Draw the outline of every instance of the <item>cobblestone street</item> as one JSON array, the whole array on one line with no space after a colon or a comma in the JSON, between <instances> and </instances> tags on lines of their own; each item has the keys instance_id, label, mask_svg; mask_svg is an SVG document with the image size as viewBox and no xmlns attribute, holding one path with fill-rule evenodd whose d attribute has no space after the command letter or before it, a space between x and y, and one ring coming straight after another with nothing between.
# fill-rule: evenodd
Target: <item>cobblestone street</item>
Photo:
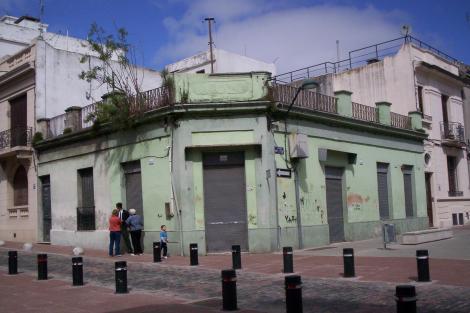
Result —
<instances>
[{"instance_id":1,"label":"cobblestone street","mask_svg":"<svg viewBox=\"0 0 470 313\"><path fill-rule=\"evenodd\" d=\"M115 259L84 256L84 268L86 287L71 288L71 257L67 255L49 254L49 273L52 280L45 282L35 281L36 269L36 254L19 251L19 272L25 272L17 276L5 276L7 261L7 249L1 248L0 265L2 269L1 298L0 303L3 307L7 298L10 304L21 302L24 307L29 301L24 299L21 294L11 294L5 284L16 286L24 276L32 277L32 282L22 288L33 288L53 282L66 281L65 287L71 295L74 289L81 293L88 289L92 292L94 288L104 288L105 298L112 302L127 296L136 307L144 302L140 298L150 301L155 298L160 306L162 297L169 306L192 305L188 312L199 312L199 307L207 312L221 308L221 294L220 271L216 269L175 265L164 263L156 264L148 262L138 262L128 261L128 278L130 295L113 295L114 281L114 263ZM380 282L369 282L339 278L329 279L303 276L303 290L304 312L395 312L394 290L396 283ZM250 309L263 312L285 312L283 281L283 274L256 273L243 270L238 272L238 301L240 309ZM468 313L470 309L470 288L460 286L440 285L438 281L433 283L417 284L418 302L419 312L455 312ZM78 301L77 308L86 307L90 303ZM112 308L104 305L102 312L113 312ZM44 290L44 297L48 298L49 294ZM35 307L35 302L29 304Z\"/></svg>"}]
</instances>

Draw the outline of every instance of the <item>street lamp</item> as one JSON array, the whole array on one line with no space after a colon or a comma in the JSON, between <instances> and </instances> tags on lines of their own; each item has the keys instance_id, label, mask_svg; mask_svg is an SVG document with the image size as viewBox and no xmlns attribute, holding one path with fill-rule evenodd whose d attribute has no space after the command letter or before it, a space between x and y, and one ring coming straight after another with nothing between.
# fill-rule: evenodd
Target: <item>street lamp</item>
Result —
<instances>
[{"instance_id":1,"label":"street lamp","mask_svg":"<svg viewBox=\"0 0 470 313\"><path fill-rule=\"evenodd\" d=\"M307 79L303 81L303 82L298 88L295 95L290 104L286 113L286 120L290 111L300 92L302 90L312 89L318 87L319 85L317 82L311 79Z\"/></svg>"},{"instance_id":2,"label":"street lamp","mask_svg":"<svg viewBox=\"0 0 470 313\"><path fill-rule=\"evenodd\" d=\"M299 94L301 90L315 88L320 85L312 79L306 79L298 88L295 95L290 104L286 113L284 121L285 130L284 131L284 138L285 160L287 168L289 168L287 156L289 152L289 159L290 157L290 149L287 149L287 121L288 115ZM297 166L293 166L295 186L295 194L296 206L297 220L298 240L299 248L302 249L303 247L303 240L301 216L300 207L299 177L298 176Z\"/></svg>"}]
</instances>

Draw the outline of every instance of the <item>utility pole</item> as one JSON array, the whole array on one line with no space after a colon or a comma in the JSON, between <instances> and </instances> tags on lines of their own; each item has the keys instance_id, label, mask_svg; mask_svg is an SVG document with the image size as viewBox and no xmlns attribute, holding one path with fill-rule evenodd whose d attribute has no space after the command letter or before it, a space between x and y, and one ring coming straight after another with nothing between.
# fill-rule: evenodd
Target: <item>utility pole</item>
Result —
<instances>
[{"instance_id":1,"label":"utility pole","mask_svg":"<svg viewBox=\"0 0 470 313\"><path fill-rule=\"evenodd\" d=\"M214 65L213 50L213 45L214 43L212 37L212 22L215 23L215 19L211 17L205 18L206 19L204 20L208 22L209 36L209 44L208 42L210 49L210 56L211 70L211 74L215 73L214 72L214 70L213 63Z\"/></svg>"}]
</instances>

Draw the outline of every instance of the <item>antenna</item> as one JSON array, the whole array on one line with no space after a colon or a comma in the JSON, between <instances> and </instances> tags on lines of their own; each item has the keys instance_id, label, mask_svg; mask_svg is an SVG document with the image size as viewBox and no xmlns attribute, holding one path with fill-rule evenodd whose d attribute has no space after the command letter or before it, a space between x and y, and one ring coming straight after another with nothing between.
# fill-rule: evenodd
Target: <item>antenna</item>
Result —
<instances>
[{"instance_id":1,"label":"antenna","mask_svg":"<svg viewBox=\"0 0 470 313\"><path fill-rule=\"evenodd\" d=\"M406 24L404 24L403 26L402 24L400 31L402 35L406 37L410 35L412 31L412 29L410 25Z\"/></svg>"},{"instance_id":2,"label":"antenna","mask_svg":"<svg viewBox=\"0 0 470 313\"><path fill-rule=\"evenodd\" d=\"M209 37L209 41L208 43L210 47L210 56L211 70L211 74L215 73L214 72L214 68L213 65L214 61L213 56L213 47L214 43L212 39L212 22L215 23L215 19L211 17L206 18L204 20L208 22Z\"/></svg>"},{"instance_id":3,"label":"antenna","mask_svg":"<svg viewBox=\"0 0 470 313\"><path fill-rule=\"evenodd\" d=\"M340 60L340 44L339 40L336 40L337 56L337 61L339 64Z\"/></svg>"},{"instance_id":4,"label":"antenna","mask_svg":"<svg viewBox=\"0 0 470 313\"><path fill-rule=\"evenodd\" d=\"M39 25L40 37L42 38L43 33L43 29L42 25L43 21L44 11L45 5L44 0L40 0L40 16L39 20L40 24Z\"/></svg>"}]
</instances>

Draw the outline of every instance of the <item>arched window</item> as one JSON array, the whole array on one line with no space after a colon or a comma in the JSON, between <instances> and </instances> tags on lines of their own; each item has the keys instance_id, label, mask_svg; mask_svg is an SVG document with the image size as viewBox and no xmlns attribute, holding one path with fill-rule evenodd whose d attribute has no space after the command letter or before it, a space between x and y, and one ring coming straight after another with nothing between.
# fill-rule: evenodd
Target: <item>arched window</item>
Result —
<instances>
[{"instance_id":1,"label":"arched window","mask_svg":"<svg viewBox=\"0 0 470 313\"><path fill-rule=\"evenodd\" d=\"M28 205L28 182L27 173L24 167L20 165L16 171L13 181L14 195L14 206L17 206Z\"/></svg>"}]
</instances>

